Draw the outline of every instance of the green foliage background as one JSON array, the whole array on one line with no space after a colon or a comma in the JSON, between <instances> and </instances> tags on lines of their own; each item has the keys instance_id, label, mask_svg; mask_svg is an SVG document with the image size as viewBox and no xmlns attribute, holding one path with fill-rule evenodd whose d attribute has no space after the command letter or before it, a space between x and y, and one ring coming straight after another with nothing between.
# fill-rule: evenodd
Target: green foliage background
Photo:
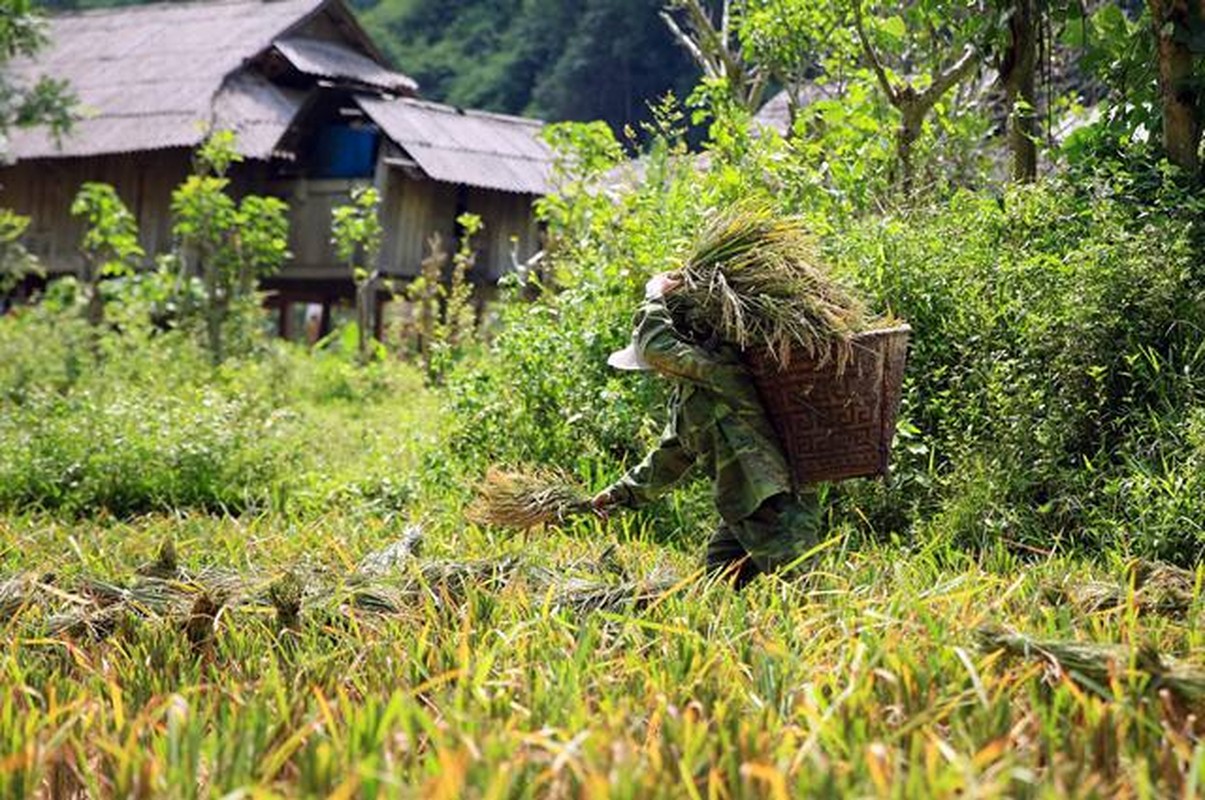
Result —
<instances>
[{"instance_id":1,"label":"green foliage background","mask_svg":"<svg viewBox=\"0 0 1205 800\"><path fill-rule=\"evenodd\" d=\"M656 0L587 0L578 4L550 0L378 0L362 0L357 4L366 28L385 49L396 65L419 82L421 92L427 97L459 105L531 115L554 121L605 119L616 131L649 117L644 103L671 90L683 97L695 83L696 70L683 51L675 45L656 13L662 5Z\"/></svg>"}]
</instances>

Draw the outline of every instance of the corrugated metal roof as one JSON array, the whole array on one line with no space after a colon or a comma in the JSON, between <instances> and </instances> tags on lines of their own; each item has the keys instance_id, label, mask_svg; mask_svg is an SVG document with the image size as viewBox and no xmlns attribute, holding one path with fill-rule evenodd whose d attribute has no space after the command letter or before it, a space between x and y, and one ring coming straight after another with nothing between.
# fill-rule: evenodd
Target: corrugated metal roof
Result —
<instances>
[{"instance_id":1,"label":"corrugated metal roof","mask_svg":"<svg viewBox=\"0 0 1205 800\"><path fill-rule=\"evenodd\" d=\"M305 103L306 95L305 91L286 89L275 85L256 73L242 70L226 82L213 101L213 116L216 128L235 131L239 148L246 156L265 160L269 158Z\"/></svg>"},{"instance_id":2,"label":"corrugated metal roof","mask_svg":"<svg viewBox=\"0 0 1205 800\"><path fill-rule=\"evenodd\" d=\"M297 104L247 83L227 83L245 64L327 5L328 0L220 0L216 2L174 2L64 14L50 17L49 45L35 60L17 59L10 64L15 80L31 82L42 74L68 80L79 99L83 119L59 144L43 129L13 131L9 154L17 159L94 155L196 145L216 120L240 129L250 138L239 145L250 157L271 151L270 134L279 127L282 111ZM407 79L348 50L342 63L331 52L340 48L332 43L323 48L301 46L311 63L330 67L336 63L370 72L394 82ZM250 117L237 116L244 109Z\"/></svg>"},{"instance_id":3,"label":"corrugated metal roof","mask_svg":"<svg viewBox=\"0 0 1205 800\"><path fill-rule=\"evenodd\" d=\"M457 108L410 98L382 99L361 98L358 103L385 135L405 150L430 178L437 181L526 194L545 194L549 189L551 152L539 136L543 124L536 120Z\"/></svg>"},{"instance_id":4,"label":"corrugated metal roof","mask_svg":"<svg viewBox=\"0 0 1205 800\"><path fill-rule=\"evenodd\" d=\"M408 76L389 70L367 57L331 42L301 36L285 38L274 43L274 47L300 71L306 74L318 77L349 80L402 93L412 93L417 90L418 84Z\"/></svg>"}]
</instances>

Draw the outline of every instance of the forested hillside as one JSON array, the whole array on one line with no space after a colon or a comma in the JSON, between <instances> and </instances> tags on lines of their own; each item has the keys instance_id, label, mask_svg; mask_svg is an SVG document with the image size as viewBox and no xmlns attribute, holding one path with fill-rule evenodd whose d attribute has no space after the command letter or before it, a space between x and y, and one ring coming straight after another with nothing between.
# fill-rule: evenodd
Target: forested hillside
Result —
<instances>
[{"instance_id":1,"label":"forested hillside","mask_svg":"<svg viewBox=\"0 0 1205 800\"><path fill-rule=\"evenodd\" d=\"M529 114L553 121L603 119L617 129L647 117L647 102L671 91L685 97L699 73L657 16L660 0L589 0L571 4L558 0L354 0L356 8L366 28L399 69L418 80L421 93L429 99L496 111ZM118 5L111 0L42 0L45 7L56 10Z\"/></svg>"},{"instance_id":2,"label":"forested hillside","mask_svg":"<svg viewBox=\"0 0 1205 800\"><path fill-rule=\"evenodd\" d=\"M557 0L361 0L361 18L376 41L381 42L394 62L418 81L424 95L456 104L539 116L551 120L603 118L615 128L646 116L646 102L672 89L682 97L697 78L697 70L675 44L658 16L659 0L591 0L570 4Z\"/></svg>"}]
</instances>

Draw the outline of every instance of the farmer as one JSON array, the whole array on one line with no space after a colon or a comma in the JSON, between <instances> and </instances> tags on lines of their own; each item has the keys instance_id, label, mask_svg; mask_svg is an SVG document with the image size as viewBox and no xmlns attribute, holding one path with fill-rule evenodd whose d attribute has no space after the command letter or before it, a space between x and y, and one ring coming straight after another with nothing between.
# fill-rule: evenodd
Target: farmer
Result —
<instances>
[{"instance_id":1,"label":"farmer","mask_svg":"<svg viewBox=\"0 0 1205 800\"><path fill-rule=\"evenodd\" d=\"M722 521L706 547L707 571L726 575L738 589L763 572L773 572L796 563L816 542L822 519L814 492L794 493L786 457L737 349L704 332L687 332L671 311L672 295L681 280L672 273L662 273L649 280L629 346L610 355L608 365L623 370L652 370L672 380L668 422L658 446L623 477L593 498L594 509L605 516L614 506L641 507L669 489L696 463L706 470L712 480L714 500Z\"/></svg>"}]
</instances>

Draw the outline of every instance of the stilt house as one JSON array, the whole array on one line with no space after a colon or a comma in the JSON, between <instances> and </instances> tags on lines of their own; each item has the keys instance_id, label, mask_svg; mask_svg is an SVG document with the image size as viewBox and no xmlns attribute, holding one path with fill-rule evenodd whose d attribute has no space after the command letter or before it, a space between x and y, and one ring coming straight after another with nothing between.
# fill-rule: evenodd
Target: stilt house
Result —
<instances>
[{"instance_id":1,"label":"stilt house","mask_svg":"<svg viewBox=\"0 0 1205 800\"><path fill-rule=\"evenodd\" d=\"M285 333L296 332L308 313L321 310L321 326L328 326L332 308L353 295L347 266L337 263L329 238L332 206L346 202L354 185L375 184L381 193L385 240L380 265L383 275L405 278L417 275L431 233L442 233L448 251L456 248L456 218L466 210L483 218L472 279L485 286L539 249L531 202L546 191L551 156L539 137L540 121L458 108L420 99L415 81L392 68L342 0L213 0L166 3L64 14L51 17L48 47L33 61L14 61L17 78L47 74L69 81L80 101L81 120L59 141L43 130L16 131L8 145L8 164L0 168L0 204L32 218L27 245L53 276L78 270L81 224L69 214L70 203L84 181L111 182L137 218L145 252L162 253L171 246L170 195L191 170L193 150L212 130L234 130L243 160L230 173L235 192L276 195L290 203L292 260L279 275L265 282Z\"/></svg>"}]
</instances>

